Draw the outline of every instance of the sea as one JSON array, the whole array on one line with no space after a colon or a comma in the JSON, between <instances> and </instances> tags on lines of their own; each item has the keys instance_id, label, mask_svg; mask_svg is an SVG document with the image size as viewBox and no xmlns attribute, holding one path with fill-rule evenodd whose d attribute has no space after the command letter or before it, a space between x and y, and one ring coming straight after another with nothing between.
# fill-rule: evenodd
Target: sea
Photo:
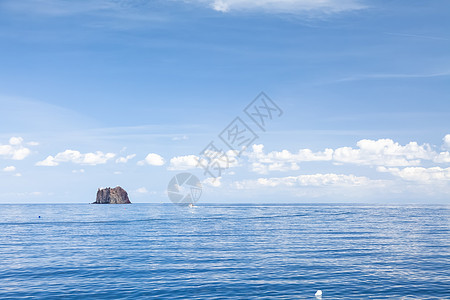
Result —
<instances>
[{"instance_id":1,"label":"sea","mask_svg":"<svg viewBox=\"0 0 450 300\"><path fill-rule=\"evenodd\" d=\"M79 204L53 204L7 205L0 205L0 299L450 299L450 205L372 205L350 204L253 205L200 204L192 208L166 204L99 205ZM318 290L322 290L322 296L314 296Z\"/></svg>"}]
</instances>

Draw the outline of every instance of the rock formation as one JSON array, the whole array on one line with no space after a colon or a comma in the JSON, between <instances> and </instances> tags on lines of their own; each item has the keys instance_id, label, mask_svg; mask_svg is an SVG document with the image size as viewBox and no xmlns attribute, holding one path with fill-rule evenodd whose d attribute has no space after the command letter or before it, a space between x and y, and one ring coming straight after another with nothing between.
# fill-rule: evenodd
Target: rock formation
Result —
<instances>
[{"instance_id":1,"label":"rock formation","mask_svg":"<svg viewBox=\"0 0 450 300\"><path fill-rule=\"evenodd\" d=\"M115 188L110 188L98 189L96 200L93 204L131 204L130 200L129 200L127 192L122 188L119 186Z\"/></svg>"}]
</instances>

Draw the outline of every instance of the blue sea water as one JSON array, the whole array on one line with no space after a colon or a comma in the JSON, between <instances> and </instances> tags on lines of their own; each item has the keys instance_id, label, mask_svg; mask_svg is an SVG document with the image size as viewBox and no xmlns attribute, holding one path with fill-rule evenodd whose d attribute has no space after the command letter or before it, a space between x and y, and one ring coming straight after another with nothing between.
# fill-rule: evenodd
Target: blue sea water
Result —
<instances>
[{"instance_id":1,"label":"blue sea water","mask_svg":"<svg viewBox=\"0 0 450 300\"><path fill-rule=\"evenodd\" d=\"M123 205L79 205L0 205L0 299L57 299L315 299L314 294L319 289L323 291L323 299L450 299L450 208L446 206L313 205L200 205L194 208L180 207L168 204L162 205L141 204Z\"/></svg>"}]
</instances>

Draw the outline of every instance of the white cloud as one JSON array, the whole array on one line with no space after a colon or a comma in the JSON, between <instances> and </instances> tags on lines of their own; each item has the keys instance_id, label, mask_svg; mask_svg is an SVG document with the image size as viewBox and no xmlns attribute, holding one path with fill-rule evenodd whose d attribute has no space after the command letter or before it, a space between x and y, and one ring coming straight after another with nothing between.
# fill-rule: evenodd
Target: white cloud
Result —
<instances>
[{"instance_id":1,"label":"white cloud","mask_svg":"<svg viewBox=\"0 0 450 300\"><path fill-rule=\"evenodd\" d=\"M21 173L17 173L13 175L16 177L20 177L23 175Z\"/></svg>"},{"instance_id":2,"label":"white cloud","mask_svg":"<svg viewBox=\"0 0 450 300\"><path fill-rule=\"evenodd\" d=\"M412 142L402 145L390 139L373 140L365 139L357 142L356 147L343 147L335 149L326 149L322 152L314 152L309 149L301 149L296 153L292 153L286 150L264 153L264 145L253 145L252 152L245 153L249 160L251 170L261 174L266 174L272 171L294 171L299 169L299 163L307 161L329 161L341 164L353 164L371 166L378 166L377 171L391 174L405 181L428 184L432 183L441 184L450 183L450 169L437 166L429 167L422 167L422 163L450 163L450 151L437 153L430 144L424 144L420 145L416 142ZM254 180L246 180L235 182L234 186L239 189L264 187L284 187L307 186L311 187L330 186L342 186L346 187L359 186L384 186L389 183L399 182L401 181L372 180L366 177L360 177L353 175L331 174L306 175L281 177L261 178ZM444 138L444 147L450 140L450 134ZM398 186L397 190L407 190L412 187L408 184L408 188Z\"/></svg>"},{"instance_id":3,"label":"white cloud","mask_svg":"<svg viewBox=\"0 0 450 300\"><path fill-rule=\"evenodd\" d=\"M295 13L317 11L327 13L333 13L364 8L360 1L352 0L271 0L195 0L197 1L192 0L189 2L197 2L208 5L213 9L220 12L239 11L264 11L270 13Z\"/></svg>"},{"instance_id":4,"label":"white cloud","mask_svg":"<svg viewBox=\"0 0 450 300\"><path fill-rule=\"evenodd\" d=\"M203 185L207 186L216 187L220 187L222 184L221 179L223 178L221 177L216 177L218 178L211 177L204 179L202 182Z\"/></svg>"},{"instance_id":5,"label":"white cloud","mask_svg":"<svg viewBox=\"0 0 450 300\"><path fill-rule=\"evenodd\" d=\"M23 147L19 147L21 148L15 150L13 154L12 159L17 160L22 160L26 158L32 152L27 148Z\"/></svg>"},{"instance_id":6,"label":"white cloud","mask_svg":"<svg viewBox=\"0 0 450 300\"><path fill-rule=\"evenodd\" d=\"M11 137L9 140L9 144L5 145L0 145L0 156L2 156L9 159L18 160L22 160L29 156L31 152L30 149L27 148L22 145L23 141L23 138L19 137Z\"/></svg>"},{"instance_id":7,"label":"white cloud","mask_svg":"<svg viewBox=\"0 0 450 300\"><path fill-rule=\"evenodd\" d=\"M80 169L76 170L72 170L72 173L83 173L86 171L83 169Z\"/></svg>"},{"instance_id":8,"label":"white cloud","mask_svg":"<svg viewBox=\"0 0 450 300\"><path fill-rule=\"evenodd\" d=\"M47 158L42 161L37 162L35 165L38 166L58 166L59 164L53 156L48 156Z\"/></svg>"},{"instance_id":9,"label":"white cloud","mask_svg":"<svg viewBox=\"0 0 450 300\"><path fill-rule=\"evenodd\" d=\"M188 136L184 135L182 136L176 136L171 139L174 141L187 140L189 139Z\"/></svg>"},{"instance_id":10,"label":"white cloud","mask_svg":"<svg viewBox=\"0 0 450 300\"><path fill-rule=\"evenodd\" d=\"M7 172L13 172L17 169L16 168L15 166L8 166L2 169L4 170L2 171Z\"/></svg>"},{"instance_id":11,"label":"white cloud","mask_svg":"<svg viewBox=\"0 0 450 300\"><path fill-rule=\"evenodd\" d=\"M251 170L258 173L266 174L270 171L293 171L299 168L298 163L309 161L332 161L336 164L342 164L346 163L351 164L375 166L398 167L419 166L425 161L440 163L450 163L450 152L448 151L438 153L427 143L420 145L416 142L410 142L405 145L402 145L390 139L383 139L373 140L365 139L357 142L356 148L348 147L343 147L335 149L326 149L322 152L314 152L309 149L301 149L296 153L292 153L286 150L279 151L275 151L265 154L263 150L264 145L253 145L252 152L246 153L251 164ZM444 148L450 145L450 135L444 136Z\"/></svg>"},{"instance_id":12,"label":"white cloud","mask_svg":"<svg viewBox=\"0 0 450 300\"><path fill-rule=\"evenodd\" d=\"M264 153L264 144L252 145L252 152L245 152L243 156L247 156L251 164L250 167L253 172L262 174L266 174L270 171L292 171L299 170L299 165L297 163L309 161L328 161L332 159L333 151L332 149L326 149L322 152L314 152L309 149L301 149L296 153L292 153L287 150L277 151L273 151L268 154Z\"/></svg>"},{"instance_id":13,"label":"white cloud","mask_svg":"<svg viewBox=\"0 0 450 300\"><path fill-rule=\"evenodd\" d=\"M449 149L450 151L450 134L447 134L443 139L444 142L443 147L445 149Z\"/></svg>"},{"instance_id":14,"label":"white cloud","mask_svg":"<svg viewBox=\"0 0 450 300\"><path fill-rule=\"evenodd\" d=\"M267 174L271 171L279 171L283 172L290 171L295 171L300 169L299 165L296 163L289 163L291 164L285 163L277 163L265 164L257 162L253 162L250 166L251 171L261 174Z\"/></svg>"},{"instance_id":15,"label":"white cloud","mask_svg":"<svg viewBox=\"0 0 450 300\"><path fill-rule=\"evenodd\" d=\"M430 145L426 144L420 145L416 142L411 142L404 146L402 146L390 139L366 140L360 140L357 144L358 148L344 147L336 149L333 156L334 161L342 163L350 163L364 165L398 166L415 166L420 164L422 159L425 160L432 160L437 154L431 149Z\"/></svg>"},{"instance_id":16,"label":"white cloud","mask_svg":"<svg viewBox=\"0 0 450 300\"><path fill-rule=\"evenodd\" d=\"M435 156L435 158L433 160L434 162L439 163L450 163L450 152L446 151L447 152L442 152Z\"/></svg>"},{"instance_id":17,"label":"white cloud","mask_svg":"<svg viewBox=\"0 0 450 300\"><path fill-rule=\"evenodd\" d=\"M213 9L217 11L225 12L229 11L229 3L228 5L227 1L219 0L214 0L212 4Z\"/></svg>"},{"instance_id":18,"label":"white cloud","mask_svg":"<svg viewBox=\"0 0 450 300\"><path fill-rule=\"evenodd\" d=\"M136 191L136 193L143 194L149 193L148 192L148 190L144 187L140 187L142 188L138 188Z\"/></svg>"},{"instance_id":19,"label":"white cloud","mask_svg":"<svg viewBox=\"0 0 450 300\"><path fill-rule=\"evenodd\" d=\"M78 151L74 150L67 150L59 153L54 156L49 156L45 159L36 163L37 166L56 166L63 162L71 162L77 164L89 165L93 165L104 164L116 156L114 153L104 153L100 151L93 153L87 153L83 154Z\"/></svg>"},{"instance_id":20,"label":"white cloud","mask_svg":"<svg viewBox=\"0 0 450 300\"><path fill-rule=\"evenodd\" d=\"M188 170L197 168L201 168L208 169L212 173L217 173L218 176L228 169L234 167L239 166L239 162L236 155L237 155L235 151L230 150L226 152L218 152L210 150L205 150L200 157L195 155L191 155L179 156L171 158L168 170Z\"/></svg>"},{"instance_id":21,"label":"white cloud","mask_svg":"<svg viewBox=\"0 0 450 300\"><path fill-rule=\"evenodd\" d=\"M372 181L366 177L359 177L354 175L334 174L328 173L330 174L321 174L305 175L281 177L263 178L259 178L256 180L246 180L234 183L235 187L239 189L266 187L302 187L311 186L315 187L324 186L361 186L369 184Z\"/></svg>"},{"instance_id":22,"label":"white cloud","mask_svg":"<svg viewBox=\"0 0 450 300\"><path fill-rule=\"evenodd\" d=\"M119 157L117 160L116 158L116 163L126 163L131 159L132 159L137 155L135 154L130 154L132 155L128 155L124 157Z\"/></svg>"},{"instance_id":23,"label":"white cloud","mask_svg":"<svg viewBox=\"0 0 450 300\"><path fill-rule=\"evenodd\" d=\"M429 168L419 167L407 167L402 169L396 168L392 168L380 167L376 169L380 172L387 172L393 175L409 181L414 181L424 183L430 183L438 181L450 181L450 168L433 167Z\"/></svg>"},{"instance_id":24,"label":"white cloud","mask_svg":"<svg viewBox=\"0 0 450 300\"><path fill-rule=\"evenodd\" d=\"M448 151L444 151L446 152L441 152L435 157L434 162L439 163L450 163L450 152ZM445 149L450 150L450 134L448 134L443 138L443 142L442 149Z\"/></svg>"},{"instance_id":25,"label":"white cloud","mask_svg":"<svg viewBox=\"0 0 450 300\"><path fill-rule=\"evenodd\" d=\"M149 153L144 160L138 162L138 165L142 165L141 166L146 164L154 166L161 166L165 164L165 161L163 157L155 153Z\"/></svg>"},{"instance_id":26,"label":"white cloud","mask_svg":"<svg viewBox=\"0 0 450 300\"><path fill-rule=\"evenodd\" d=\"M330 174L316 174L312 175L302 175L294 177L270 178L259 178L257 182L261 185L271 186L282 185L288 186L296 184L302 186L319 186L338 185L342 186L343 185L347 186L364 185L368 183L369 179L365 177L358 177L354 175Z\"/></svg>"},{"instance_id":27,"label":"white cloud","mask_svg":"<svg viewBox=\"0 0 450 300\"><path fill-rule=\"evenodd\" d=\"M264 145L260 144L256 144L252 146L250 151L244 152L242 156L247 159L248 165L251 171L261 174L267 174L274 171L299 171L301 163L314 161L321 162L327 161L336 164L351 164L371 166L398 167L403 167L420 166L423 162L450 163L450 152L445 152L437 153L432 146L426 143L421 145L416 142L410 142L404 145L399 144L391 139L380 139L376 140L364 139L357 142L355 147L342 147L335 149L326 148L322 151L314 151L310 149L301 149L296 152L291 152L287 150L264 152ZM171 158L168 170L187 170L199 167L198 162L199 157L194 155L188 155ZM231 150L228 154L229 161L220 161L222 171L239 165L234 153ZM216 157L216 153L209 152L206 156ZM206 164L206 162L202 157L201 164ZM450 139L450 135L443 140L445 141Z\"/></svg>"},{"instance_id":28,"label":"white cloud","mask_svg":"<svg viewBox=\"0 0 450 300\"><path fill-rule=\"evenodd\" d=\"M32 142L28 142L27 145L32 146L38 146L39 144L39 142L31 141Z\"/></svg>"},{"instance_id":29,"label":"white cloud","mask_svg":"<svg viewBox=\"0 0 450 300\"><path fill-rule=\"evenodd\" d=\"M21 137L11 137L9 141L10 145L21 145L23 141L23 138Z\"/></svg>"},{"instance_id":30,"label":"white cloud","mask_svg":"<svg viewBox=\"0 0 450 300\"><path fill-rule=\"evenodd\" d=\"M320 152L314 152L309 149L301 149L296 153L292 153L287 150L275 151L266 154L263 150L264 145L253 145L252 152L243 153L248 157L252 171L262 174L266 174L272 171L294 171L299 169L299 163L310 161L332 161L336 164L350 164L393 167L420 166L425 161L440 163L450 163L450 151L438 153L428 144L424 144L420 145L416 142L410 142L406 145L402 145L390 139L382 139L374 140L364 139L357 142L356 148L348 147L343 147L335 149L326 149ZM450 135L447 135L444 139L445 144L450 141Z\"/></svg>"},{"instance_id":31,"label":"white cloud","mask_svg":"<svg viewBox=\"0 0 450 300\"><path fill-rule=\"evenodd\" d=\"M180 156L174 157L170 160L170 164L168 168L170 170L187 170L196 168L198 166L198 162L199 158L197 156L193 155L188 155L184 156Z\"/></svg>"},{"instance_id":32,"label":"white cloud","mask_svg":"<svg viewBox=\"0 0 450 300\"><path fill-rule=\"evenodd\" d=\"M287 150L277 151L273 151L267 154L263 153L264 145L260 144L258 145L253 145L252 148L253 151L246 155L248 155L250 159L256 159L261 162L265 163L286 162L292 162L315 161L327 161L332 159L333 149L326 149L322 152L314 152L309 149L301 149L296 153L292 153Z\"/></svg>"}]
</instances>

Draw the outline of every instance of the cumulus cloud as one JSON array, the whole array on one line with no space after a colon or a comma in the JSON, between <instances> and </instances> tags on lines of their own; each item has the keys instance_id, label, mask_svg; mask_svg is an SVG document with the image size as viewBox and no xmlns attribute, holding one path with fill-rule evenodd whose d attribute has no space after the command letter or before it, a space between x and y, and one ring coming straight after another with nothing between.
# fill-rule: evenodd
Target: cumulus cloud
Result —
<instances>
[{"instance_id":1,"label":"cumulus cloud","mask_svg":"<svg viewBox=\"0 0 450 300\"><path fill-rule=\"evenodd\" d=\"M54 156L49 156L45 159L36 163L37 166L57 166L61 163L66 162L71 162L77 164L89 165L93 165L104 164L116 156L114 153L104 153L100 151L93 153L87 153L83 154L78 151L74 150L67 150L59 153Z\"/></svg>"},{"instance_id":2,"label":"cumulus cloud","mask_svg":"<svg viewBox=\"0 0 450 300\"><path fill-rule=\"evenodd\" d=\"M277 151L273 151L267 154L263 152L264 145L260 144L258 145L253 145L252 148L253 152L249 153L248 155L250 159L257 159L261 162L267 163L282 162L291 162L314 161L326 161L332 159L333 149L326 149L322 152L314 152L309 149L301 149L296 153L292 153L287 150Z\"/></svg>"},{"instance_id":3,"label":"cumulus cloud","mask_svg":"<svg viewBox=\"0 0 450 300\"><path fill-rule=\"evenodd\" d=\"M215 187L219 187L223 184L222 183L221 181L222 177L216 177L218 178L210 177L203 180L202 183L205 186Z\"/></svg>"},{"instance_id":4,"label":"cumulus cloud","mask_svg":"<svg viewBox=\"0 0 450 300\"><path fill-rule=\"evenodd\" d=\"M245 153L250 163L250 169L257 173L266 174L272 171L294 171L300 168L299 164L303 162L314 161L331 161L336 164L352 164L374 166L399 167L414 166L419 166L423 161L427 161L439 163L450 163L450 152L444 152L438 153L428 144L424 144L420 145L416 142L411 142L405 145L402 145L390 139L383 139L373 140L365 139L357 142L356 147L341 147L333 150L328 148L323 151L315 152L309 149L301 149L296 153L292 153L287 150L275 151L265 154L263 145L253 145L251 152Z\"/></svg>"},{"instance_id":5,"label":"cumulus cloud","mask_svg":"<svg viewBox=\"0 0 450 300\"><path fill-rule=\"evenodd\" d=\"M21 145L23 141L23 138L21 137L11 137L9 141L10 145Z\"/></svg>"},{"instance_id":6,"label":"cumulus cloud","mask_svg":"<svg viewBox=\"0 0 450 300\"><path fill-rule=\"evenodd\" d=\"M428 168L420 167L407 167L402 169L398 168L393 168L379 167L377 170L380 172L386 172L390 173L395 176L399 177L405 180L426 183L430 183L438 181L450 181L450 168L432 167Z\"/></svg>"},{"instance_id":7,"label":"cumulus cloud","mask_svg":"<svg viewBox=\"0 0 450 300\"><path fill-rule=\"evenodd\" d=\"M22 137L11 137L9 140L9 144L4 145L0 144L0 157L2 157L15 160L22 160L29 156L31 152L30 149L23 146L23 141L24 141Z\"/></svg>"},{"instance_id":8,"label":"cumulus cloud","mask_svg":"<svg viewBox=\"0 0 450 300\"><path fill-rule=\"evenodd\" d=\"M136 191L136 193L143 194L149 193L148 192L148 190L144 187L140 187L142 188L138 188Z\"/></svg>"},{"instance_id":9,"label":"cumulus cloud","mask_svg":"<svg viewBox=\"0 0 450 300\"><path fill-rule=\"evenodd\" d=\"M176 156L171 159L168 169L171 170L186 170L198 168L208 168L212 172L218 171L222 172L230 168L235 167L239 165L236 152L231 150L224 152L218 152L210 150L205 150L200 157L195 155Z\"/></svg>"},{"instance_id":10,"label":"cumulus cloud","mask_svg":"<svg viewBox=\"0 0 450 300\"><path fill-rule=\"evenodd\" d=\"M7 172L13 172L17 169L16 168L15 166L8 166L2 169L4 170L2 171Z\"/></svg>"},{"instance_id":11,"label":"cumulus cloud","mask_svg":"<svg viewBox=\"0 0 450 300\"><path fill-rule=\"evenodd\" d=\"M135 154L130 154L132 155L128 155L124 157L119 157L117 160L116 158L116 163L126 163L131 159L132 159L137 155Z\"/></svg>"},{"instance_id":12,"label":"cumulus cloud","mask_svg":"<svg viewBox=\"0 0 450 300\"><path fill-rule=\"evenodd\" d=\"M198 167L198 163L199 157L198 157L194 155L187 155L185 156L180 156L174 157L170 159L170 163L168 169L171 170L186 170L193 169L197 167Z\"/></svg>"},{"instance_id":13,"label":"cumulus cloud","mask_svg":"<svg viewBox=\"0 0 450 300\"><path fill-rule=\"evenodd\" d=\"M390 139L371 140L365 139L357 143L358 148L344 147L336 149L333 155L333 160L340 163L348 163L364 165L397 166L415 166L420 164L422 159L425 160L432 160L437 154L431 149L430 145L426 144L420 145L416 142L411 142L403 146L396 142Z\"/></svg>"},{"instance_id":14,"label":"cumulus cloud","mask_svg":"<svg viewBox=\"0 0 450 300\"><path fill-rule=\"evenodd\" d=\"M448 151L444 151L435 155L433 161L436 163L450 163L450 152ZM448 134L443 138L443 142L442 149L447 150L445 149L450 150L450 134Z\"/></svg>"},{"instance_id":15,"label":"cumulus cloud","mask_svg":"<svg viewBox=\"0 0 450 300\"><path fill-rule=\"evenodd\" d=\"M450 134L447 134L443 139L444 143L443 146L445 149L449 149L450 151Z\"/></svg>"},{"instance_id":16,"label":"cumulus cloud","mask_svg":"<svg viewBox=\"0 0 450 300\"><path fill-rule=\"evenodd\" d=\"M279 171L283 172L290 171L295 171L300 169L299 165L296 163L277 163L265 164L257 162L253 162L250 166L251 171L261 174L267 174L271 171Z\"/></svg>"},{"instance_id":17,"label":"cumulus cloud","mask_svg":"<svg viewBox=\"0 0 450 300\"><path fill-rule=\"evenodd\" d=\"M367 185L371 180L366 177L359 177L354 175L334 174L331 173L327 174L319 174L305 175L281 177L263 178L259 178L256 180L249 180L239 181L234 183L235 187L239 189L266 187L302 187L311 186L315 187L324 186L358 186Z\"/></svg>"},{"instance_id":18,"label":"cumulus cloud","mask_svg":"<svg viewBox=\"0 0 450 300\"><path fill-rule=\"evenodd\" d=\"M252 171L262 174L266 174L270 171L292 171L299 170L299 165L297 163L309 161L328 161L332 159L333 151L332 149L326 149L322 152L314 152L309 149L301 149L296 153L292 153L287 150L277 151L273 151L268 153L264 153L264 144L252 145L252 151L243 154L248 157Z\"/></svg>"},{"instance_id":19,"label":"cumulus cloud","mask_svg":"<svg viewBox=\"0 0 450 300\"><path fill-rule=\"evenodd\" d=\"M317 11L327 13L334 13L351 10L361 9L365 7L360 1L354 0L323 0L319 1L315 0L194 0L189 1L192 2L198 2L209 6L213 9L220 12L239 11L262 11L270 13L295 13Z\"/></svg>"},{"instance_id":20,"label":"cumulus cloud","mask_svg":"<svg viewBox=\"0 0 450 300\"><path fill-rule=\"evenodd\" d=\"M47 158L42 161L39 161L34 165L39 166L58 166L59 164L53 156L48 156Z\"/></svg>"},{"instance_id":21,"label":"cumulus cloud","mask_svg":"<svg viewBox=\"0 0 450 300\"><path fill-rule=\"evenodd\" d=\"M437 163L450 163L450 152L446 151L447 152L442 152L436 155L433 161Z\"/></svg>"},{"instance_id":22,"label":"cumulus cloud","mask_svg":"<svg viewBox=\"0 0 450 300\"><path fill-rule=\"evenodd\" d=\"M141 166L146 164L154 166L161 166L165 164L165 161L163 157L155 153L149 153L144 160L138 162L138 165L142 165Z\"/></svg>"}]
</instances>

